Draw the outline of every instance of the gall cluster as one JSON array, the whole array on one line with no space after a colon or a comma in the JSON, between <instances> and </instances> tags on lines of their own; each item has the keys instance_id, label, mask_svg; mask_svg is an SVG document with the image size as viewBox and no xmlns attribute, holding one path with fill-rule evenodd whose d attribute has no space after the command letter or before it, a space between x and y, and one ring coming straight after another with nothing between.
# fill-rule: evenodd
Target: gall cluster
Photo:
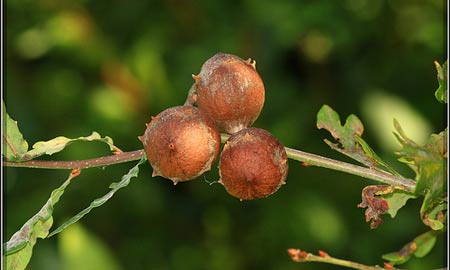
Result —
<instances>
[{"instance_id":1,"label":"gall cluster","mask_svg":"<svg viewBox=\"0 0 450 270\"><path fill-rule=\"evenodd\" d=\"M160 176L171 180L176 183L193 179L210 170L213 163L219 158L219 170L220 178L219 182L223 185L229 194L242 200L249 200L266 197L276 192L281 185L285 183L288 172L287 154L282 144L268 131L251 126L258 117L263 107L265 98L265 91L263 82L256 70L256 63L250 59L244 60L234 55L222 53L217 53L203 64L199 74L193 76L195 82L189 92L185 105L168 108L160 113L148 123L144 135L139 137L143 144L148 159L153 169L153 176ZM231 135L220 152L221 139L220 130Z\"/></svg>"}]
</instances>

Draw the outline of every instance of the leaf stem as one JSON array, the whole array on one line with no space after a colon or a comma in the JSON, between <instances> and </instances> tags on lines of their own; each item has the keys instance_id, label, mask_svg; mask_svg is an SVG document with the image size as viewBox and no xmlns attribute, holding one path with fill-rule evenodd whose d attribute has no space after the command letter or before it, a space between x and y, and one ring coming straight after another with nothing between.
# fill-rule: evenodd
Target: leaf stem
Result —
<instances>
[{"instance_id":1,"label":"leaf stem","mask_svg":"<svg viewBox=\"0 0 450 270\"><path fill-rule=\"evenodd\" d=\"M285 147L288 158L302 162L308 165L316 166L326 168L351 174L378 181L386 184L395 186L408 192L413 192L415 189L415 181L408 179L392 175L388 173L373 169L367 168L344 162L301 151L287 147ZM70 161L55 161L33 160L22 162L12 162L4 161L2 165L10 167L22 167L48 169L81 169L105 166L139 160L144 154L144 149L128 152L123 152L119 154L91 159ZM227 134L221 134L221 139L223 143L231 136Z\"/></svg>"}]
</instances>

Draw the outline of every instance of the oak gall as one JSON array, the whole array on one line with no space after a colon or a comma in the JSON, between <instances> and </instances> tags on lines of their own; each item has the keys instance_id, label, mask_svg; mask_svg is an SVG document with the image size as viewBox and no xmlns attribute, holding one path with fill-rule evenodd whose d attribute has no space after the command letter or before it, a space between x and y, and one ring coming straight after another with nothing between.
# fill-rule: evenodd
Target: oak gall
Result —
<instances>
[{"instance_id":1,"label":"oak gall","mask_svg":"<svg viewBox=\"0 0 450 270\"><path fill-rule=\"evenodd\" d=\"M266 130L255 128L246 128L234 134L227 140L221 154L219 165L220 183L223 184L229 194L242 200L249 200L266 197L277 191L280 186L284 184L288 173L288 165L286 152L282 144L272 135Z\"/></svg>"},{"instance_id":2,"label":"oak gall","mask_svg":"<svg viewBox=\"0 0 450 270\"><path fill-rule=\"evenodd\" d=\"M211 166L216 159L220 149L220 134L217 127L211 119L196 108L192 106L177 106L165 110L152 119L152 121L148 124L144 135L139 137L143 144L148 159L153 169L153 176L160 176L170 179L176 184L177 182L191 180L210 170Z\"/></svg>"},{"instance_id":3,"label":"oak gall","mask_svg":"<svg viewBox=\"0 0 450 270\"><path fill-rule=\"evenodd\" d=\"M191 89L187 103L197 103L199 109L203 111L213 119L220 129L232 134L242 129L250 126L258 117L263 107L265 98L265 91L263 82L256 70L256 63L250 59L244 60L234 55L222 53L217 53L203 64L199 75L193 75L195 82Z\"/></svg>"}]
</instances>

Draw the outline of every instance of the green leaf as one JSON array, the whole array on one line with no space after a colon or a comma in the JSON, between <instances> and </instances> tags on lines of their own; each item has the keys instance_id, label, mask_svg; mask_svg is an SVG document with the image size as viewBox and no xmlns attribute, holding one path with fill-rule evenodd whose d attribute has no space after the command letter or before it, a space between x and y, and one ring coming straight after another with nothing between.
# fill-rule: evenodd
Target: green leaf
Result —
<instances>
[{"instance_id":1,"label":"green leaf","mask_svg":"<svg viewBox=\"0 0 450 270\"><path fill-rule=\"evenodd\" d=\"M390 194L384 196L384 198L387 202L389 206L389 208L386 213L387 213L393 218L395 217L399 209L400 209L406 204L407 200L414 198L417 198L414 195L402 192L403 191L395 190L397 191Z\"/></svg>"},{"instance_id":2,"label":"green leaf","mask_svg":"<svg viewBox=\"0 0 450 270\"><path fill-rule=\"evenodd\" d=\"M442 66L436 61L434 63L436 67L437 71L437 78L439 85L438 89L435 92L435 96L438 101L442 103L447 103L447 62L446 60Z\"/></svg>"},{"instance_id":3,"label":"green leaf","mask_svg":"<svg viewBox=\"0 0 450 270\"><path fill-rule=\"evenodd\" d=\"M393 169L390 165L383 161L367 143L360 137L356 136L355 139L360 145L362 148L367 157L371 158L375 163L375 166L379 167L380 169L384 169L396 176L401 176L400 174Z\"/></svg>"},{"instance_id":4,"label":"green leaf","mask_svg":"<svg viewBox=\"0 0 450 270\"><path fill-rule=\"evenodd\" d=\"M405 252L401 253L400 251L396 252L393 252L382 255L382 259L387 261L391 264L393 265L402 264L408 261L411 257L411 252ZM408 251L411 249L410 247Z\"/></svg>"},{"instance_id":5,"label":"green leaf","mask_svg":"<svg viewBox=\"0 0 450 270\"><path fill-rule=\"evenodd\" d=\"M9 270L20 270L25 269L29 262L32 256L32 250L33 246L29 243L25 243L24 248L19 252L14 253L6 256L7 257L3 260L6 261L6 269Z\"/></svg>"},{"instance_id":6,"label":"green leaf","mask_svg":"<svg viewBox=\"0 0 450 270\"><path fill-rule=\"evenodd\" d=\"M330 107L327 105L323 105L317 115L317 127L320 129L324 129L328 130L336 141L336 143L331 142L328 140L324 140L331 148L371 168L382 170L386 170L395 175L401 176L378 156L373 150L361 137L364 131L364 126L357 116L352 114L348 116L344 125L342 125L339 115Z\"/></svg>"},{"instance_id":7,"label":"green leaf","mask_svg":"<svg viewBox=\"0 0 450 270\"><path fill-rule=\"evenodd\" d=\"M144 163L147 159L145 154L140 161L131 169L130 169L128 173L122 177L120 182L112 183L110 186L111 190L103 196L94 200L89 206L80 212L76 215L72 217L49 234L48 238L59 233L82 218L84 216L90 212L91 210L100 206L107 202L118 190L128 185L133 177L137 177L139 172L139 166Z\"/></svg>"},{"instance_id":8,"label":"green leaf","mask_svg":"<svg viewBox=\"0 0 450 270\"><path fill-rule=\"evenodd\" d=\"M3 254L8 270L20 270L25 269L31 258L33 246L36 244L37 238L46 238L53 223L53 219L52 215L54 206L56 205L63 194L66 188L70 183L72 179L78 175L78 174L71 173L66 181L58 188L52 191L49 199L37 214L36 214L24 224L20 230L16 232L4 246L4 254Z\"/></svg>"},{"instance_id":9,"label":"green leaf","mask_svg":"<svg viewBox=\"0 0 450 270\"><path fill-rule=\"evenodd\" d=\"M414 242L416 243L417 248L413 255L416 257L421 258L425 256L431 251L435 244L436 243L437 235L435 231L429 231L415 238Z\"/></svg>"},{"instance_id":10,"label":"green leaf","mask_svg":"<svg viewBox=\"0 0 450 270\"><path fill-rule=\"evenodd\" d=\"M435 230L440 230L444 228L444 212L446 209L446 204L443 199L444 194L447 190L445 186L447 166L446 162L447 158L447 147L446 143L447 133L447 129L438 134L432 134L426 144L422 146L417 144L406 136L399 123L395 120L394 125L397 131L396 136L402 145L402 149L396 153L400 156L400 161L406 163L413 169L416 174L416 181L417 181L415 193L418 195L424 195L425 197L420 211L423 222Z\"/></svg>"},{"instance_id":11,"label":"green leaf","mask_svg":"<svg viewBox=\"0 0 450 270\"><path fill-rule=\"evenodd\" d=\"M99 141L105 143L109 145L111 151L121 151L113 144L113 140L107 136L103 138L97 132L93 132L90 136L76 138L72 139L61 136L55 138L48 141L43 141L35 143L32 147L33 149L25 153L20 161L25 161L30 160L43 155L51 155L58 152L62 151L66 146L74 142L83 141Z\"/></svg>"},{"instance_id":12,"label":"green leaf","mask_svg":"<svg viewBox=\"0 0 450 270\"><path fill-rule=\"evenodd\" d=\"M18 127L17 121L14 121L7 113L5 105L2 100L3 120L3 128L2 126L4 132L2 133L3 139L3 151L2 155L9 161L21 161L21 156L28 151L28 145L27 141L23 137L23 136Z\"/></svg>"},{"instance_id":13,"label":"green leaf","mask_svg":"<svg viewBox=\"0 0 450 270\"><path fill-rule=\"evenodd\" d=\"M356 116L352 114L346 118L346 122L342 127L341 122L339 115L329 106L325 104L320 110L317 115L317 127L320 129L324 128L329 131L334 138L340 141L344 148L352 148L354 145L353 139L354 135L362 136L364 128L360 120Z\"/></svg>"},{"instance_id":14,"label":"green leaf","mask_svg":"<svg viewBox=\"0 0 450 270\"><path fill-rule=\"evenodd\" d=\"M447 201L442 198L438 198L434 200L427 194L424 200L420 211L423 222L434 230L443 230L445 227L446 218L445 217L447 209Z\"/></svg>"},{"instance_id":15,"label":"green leaf","mask_svg":"<svg viewBox=\"0 0 450 270\"><path fill-rule=\"evenodd\" d=\"M412 241L408 243L404 246L398 251L382 255L383 259L388 261L393 265L405 263L407 261L414 255L416 257L421 258L428 254L431 251L435 244L438 232L432 230L422 234L417 237Z\"/></svg>"}]
</instances>

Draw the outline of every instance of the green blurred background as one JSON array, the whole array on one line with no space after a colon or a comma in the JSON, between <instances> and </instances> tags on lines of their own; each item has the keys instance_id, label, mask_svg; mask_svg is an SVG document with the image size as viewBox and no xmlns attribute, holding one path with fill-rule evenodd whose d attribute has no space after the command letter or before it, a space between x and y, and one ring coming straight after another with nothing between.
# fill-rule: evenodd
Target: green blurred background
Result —
<instances>
[{"instance_id":1,"label":"green blurred background","mask_svg":"<svg viewBox=\"0 0 450 270\"><path fill-rule=\"evenodd\" d=\"M6 0L5 5L5 84L4 99L9 114L18 121L22 132L30 144L62 135L69 137L88 136L93 130L112 137L116 145L125 151L143 148L136 136L142 135L151 116L169 107L182 104L193 81L191 74L197 74L203 62L219 51L254 59L266 88L266 101L263 111L254 126L267 129L287 146L347 161L346 157L332 151L322 140L330 135L315 128L315 115L323 104L330 104L343 118L352 112L360 117L366 128L364 137L378 153L408 177L414 177L406 167L395 161L394 151L399 148L392 135L392 118L397 118L411 138L423 143L430 133L437 133L445 127L444 107L433 98L437 83L434 59L442 63L446 58L446 2L441 0L418 0L272 1L250 0L241 1L171 0L162 1L78 0ZM329 170L303 166L291 160L287 184L267 199L242 202L228 195L221 185L209 185L208 181L219 180L216 168L195 181L174 186L168 179L152 178L150 165L141 166L140 176L108 202L59 235L37 243L29 269L332 269L339 267L316 264L296 264L287 256L286 249L292 247L315 252L321 248L332 255L368 264L382 264L381 255L398 249L427 229L419 218L420 200L410 201L394 220L386 215L384 224L372 231L364 220L364 209L357 208L363 187L375 182ZM58 187L67 176L67 171L5 168L5 241L45 203L52 189ZM134 164L128 163L100 169L85 170L69 187L55 210L55 226L59 225L85 207L94 199L106 193L111 182L119 180ZM109 154L107 147L98 143L78 143L49 158L61 160L90 158ZM423 259L413 259L402 267L409 269L430 269L444 266L446 240L441 236L432 252Z\"/></svg>"}]
</instances>

